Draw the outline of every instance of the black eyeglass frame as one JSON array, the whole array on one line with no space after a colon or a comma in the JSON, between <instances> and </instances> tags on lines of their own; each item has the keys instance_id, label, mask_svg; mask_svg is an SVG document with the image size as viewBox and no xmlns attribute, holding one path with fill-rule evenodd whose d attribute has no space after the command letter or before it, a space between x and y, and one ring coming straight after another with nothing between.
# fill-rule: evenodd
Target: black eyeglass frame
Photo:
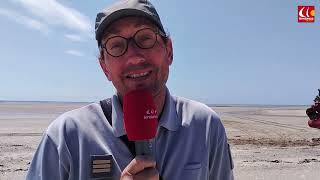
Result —
<instances>
[{"instance_id":1,"label":"black eyeglass frame","mask_svg":"<svg viewBox=\"0 0 320 180\"><path fill-rule=\"evenodd\" d=\"M113 36L107 39L105 43L101 43L101 48L105 49L107 53L108 54L113 57L119 57L123 55L127 52L130 41L133 41L137 47L141 48L142 49L149 49L153 48L157 41L158 41L158 36L156 35L159 35L164 38L165 41L167 37L165 33L164 33L158 29L156 30L152 28L144 28L135 32L134 35L128 38L122 36L116 35L118 36ZM155 33L156 38L152 46L146 48L139 46L140 45L136 42L135 37L137 34L138 33L144 30L148 30L148 29ZM126 40L126 47L122 54L116 56L111 54L108 50L107 51L106 45L108 42L110 40L114 38L119 38L119 37Z\"/></svg>"}]
</instances>

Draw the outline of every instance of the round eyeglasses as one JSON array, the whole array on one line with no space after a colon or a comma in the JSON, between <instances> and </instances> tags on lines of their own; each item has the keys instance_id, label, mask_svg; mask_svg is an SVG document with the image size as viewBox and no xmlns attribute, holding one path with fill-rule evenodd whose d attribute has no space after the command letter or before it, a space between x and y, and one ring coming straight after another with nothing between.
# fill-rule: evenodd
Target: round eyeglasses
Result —
<instances>
[{"instance_id":1,"label":"round eyeglasses","mask_svg":"<svg viewBox=\"0 0 320 180\"><path fill-rule=\"evenodd\" d=\"M157 34L161 35L161 36L165 37L165 36L162 32L149 28L139 29L131 38L127 38L120 36L114 36L110 38L103 44L100 46L103 48L107 51L108 54L114 57L119 57L123 55L127 51L129 42L133 39L134 42L139 48L144 49L148 49L153 48L157 40Z\"/></svg>"}]
</instances>

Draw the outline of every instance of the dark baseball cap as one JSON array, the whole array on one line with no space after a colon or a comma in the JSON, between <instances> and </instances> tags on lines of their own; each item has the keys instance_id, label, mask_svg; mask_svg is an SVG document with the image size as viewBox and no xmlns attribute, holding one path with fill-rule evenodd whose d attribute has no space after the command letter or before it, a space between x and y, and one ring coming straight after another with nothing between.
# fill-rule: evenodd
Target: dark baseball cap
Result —
<instances>
[{"instance_id":1,"label":"dark baseball cap","mask_svg":"<svg viewBox=\"0 0 320 180\"><path fill-rule=\"evenodd\" d=\"M98 42L99 47L105 29L113 22L119 19L129 16L140 16L145 18L149 20L156 25L157 25L160 31L164 32L164 28L163 27L159 16L154 6L147 0L120 0L109 6L97 14L95 26L96 39Z\"/></svg>"}]
</instances>

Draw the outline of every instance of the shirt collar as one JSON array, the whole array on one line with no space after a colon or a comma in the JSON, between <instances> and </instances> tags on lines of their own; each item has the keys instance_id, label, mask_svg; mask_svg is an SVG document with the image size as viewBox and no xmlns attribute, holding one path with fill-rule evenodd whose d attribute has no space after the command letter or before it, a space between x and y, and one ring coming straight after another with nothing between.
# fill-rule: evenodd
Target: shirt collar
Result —
<instances>
[{"instance_id":1,"label":"shirt collar","mask_svg":"<svg viewBox=\"0 0 320 180\"><path fill-rule=\"evenodd\" d=\"M177 131L179 127L181 124L181 118L180 121L177 114L176 105L176 100L170 94L169 90L166 87L166 94L164 107L159 121L158 126L161 126L171 131ZM120 137L121 136L126 135L126 133L124 127L123 113L122 106L118 98L117 93L114 94L112 98L112 124L113 132L116 137Z\"/></svg>"},{"instance_id":2,"label":"shirt collar","mask_svg":"<svg viewBox=\"0 0 320 180\"><path fill-rule=\"evenodd\" d=\"M122 136L126 134L124 127L124 123L123 116L122 106L118 98L117 93L114 94L112 98L112 124L113 132L116 137L118 137Z\"/></svg>"},{"instance_id":3,"label":"shirt collar","mask_svg":"<svg viewBox=\"0 0 320 180\"><path fill-rule=\"evenodd\" d=\"M173 96L172 97L168 89L166 87L166 93L165 104L163 108L159 122L159 126L161 126L171 131L177 131L178 129L181 124L181 118L180 121L177 114L176 105L176 101Z\"/></svg>"}]
</instances>

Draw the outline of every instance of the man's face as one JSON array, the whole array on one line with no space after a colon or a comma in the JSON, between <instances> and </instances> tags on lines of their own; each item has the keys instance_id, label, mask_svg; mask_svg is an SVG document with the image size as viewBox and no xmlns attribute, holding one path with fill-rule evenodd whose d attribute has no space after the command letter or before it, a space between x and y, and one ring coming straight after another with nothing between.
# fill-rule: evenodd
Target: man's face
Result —
<instances>
[{"instance_id":1,"label":"man's face","mask_svg":"<svg viewBox=\"0 0 320 180\"><path fill-rule=\"evenodd\" d=\"M141 49L132 41L129 42L127 50L122 56L114 57L108 54L104 48L101 54L100 64L109 81L111 80L121 98L129 91L139 89L146 89L151 91L154 97L158 95L160 92L165 90L165 84L168 78L169 68L172 62L172 44L169 38L165 43L159 34L157 37L157 41L153 47L149 49ZM137 31L146 28L151 28L157 30L156 26L143 18L137 17L127 17L116 21L108 28L102 40L102 44L105 44L108 39L118 35L127 38L132 37Z\"/></svg>"}]
</instances>

